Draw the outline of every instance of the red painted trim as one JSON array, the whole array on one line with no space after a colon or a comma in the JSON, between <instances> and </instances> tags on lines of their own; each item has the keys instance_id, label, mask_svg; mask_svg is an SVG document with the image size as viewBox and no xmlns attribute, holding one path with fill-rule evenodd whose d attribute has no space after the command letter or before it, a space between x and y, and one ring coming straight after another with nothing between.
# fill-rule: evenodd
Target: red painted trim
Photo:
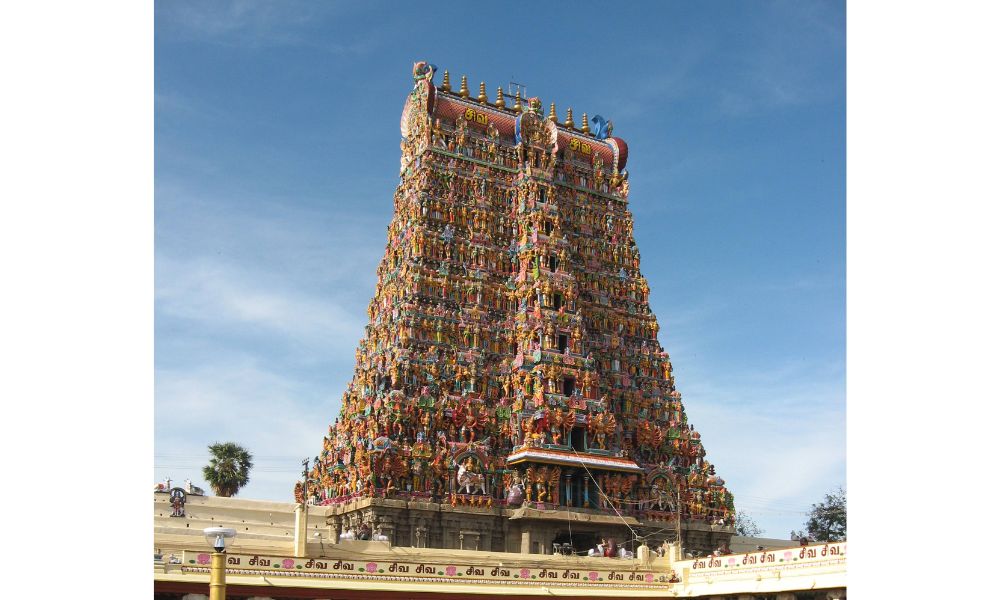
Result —
<instances>
[{"instance_id":1,"label":"red painted trim","mask_svg":"<svg viewBox=\"0 0 1000 600\"><path fill-rule=\"evenodd\" d=\"M373 598L406 599L419 600L454 599L458 597L469 597L475 600L509 600L513 598L543 598L538 595L519 595L514 593L502 594L476 594L471 596L458 590L452 593L408 591L368 590L352 590L266 586L254 586L230 584L227 588L227 596L258 596L275 598L277 600L290 599L369 600ZM187 593L208 594L208 584L154 581L154 592L167 593ZM638 597L629 597L638 600L662 600L666 595L662 593L656 596ZM559 598L598 598L601 596L568 596L560 595ZM614 590L606 590L609 598L614 596Z\"/></svg>"}]
</instances>

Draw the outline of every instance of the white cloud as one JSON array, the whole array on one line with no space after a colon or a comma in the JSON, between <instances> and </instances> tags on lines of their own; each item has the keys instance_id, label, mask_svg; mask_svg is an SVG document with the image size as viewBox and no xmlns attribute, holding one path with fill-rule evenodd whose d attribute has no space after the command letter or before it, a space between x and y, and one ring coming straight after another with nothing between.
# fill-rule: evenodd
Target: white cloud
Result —
<instances>
[{"instance_id":1,"label":"white cloud","mask_svg":"<svg viewBox=\"0 0 1000 600\"><path fill-rule=\"evenodd\" d=\"M157 261L157 305L161 314L195 321L214 327L232 324L300 341L325 344L332 340L355 339L363 332L363 316L347 310L329 298L317 297L289 288L269 287L267 275L259 272L242 272L231 266L207 259L177 260L160 256Z\"/></svg>"},{"instance_id":2,"label":"white cloud","mask_svg":"<svg viewBox=\"0 0 1000 600\"><path fill-rule=\"evenodd\" d=\"M316 14L316 10L309 10L311 4L300 4L293 6L287 2L260 0L254 1L235 0L216 2L172 2L162 5L156 16L191 34L215 38L240 34L256 37L261 41L274 43L295 41L294 30L309 22Z\"/></svg>"},{"instance_id":3,"label":"white cloud","mask_svg":"<svg viewBox=\"0 0 1000 600\"><path fill-rule=\"evenodd\" d=\"M760 36L758 43L726 58L737 68L729 82L713 91L715 107L723 117L739 117L762 112L787 109L795 106L840 98L843 94L839 79L830 75L837 73L829 67L838 57L843 60L843 21L829 11L818 7L819 3L777 3L771 7L779 9L772 14L761 12L770 27L778 29L773 35ZM799 52L788 53L789 47L797 47Z\"/></svg>"},{"instance_id":4,"label":"white cloud","mask_svg":"<svg viewBox=\"0 0 1000 600\"><path fill-rule=\"evenodd\" d=\"M220 0L209 2L175 0L157 4L156 21L166 30L182 39L191 39L226 46L257 48L292 46L312 47L338 55L355 56L365 55L392 41L383 23L366 31L364 35L347 28L345 16L352 11L372 7L338 0L315 2L287 0ZM316 31L322 25L340 30L338 35Z\"/></svg>"},{"instance_id":5,"label":"white cloud","mask_svg":"<svg viewBox=\"0 0 1000 600\"><path fill-rule=\"evenodd\" d=\"M810 505L820 500L823 494L846 481L846 418L844 397L843 364L790 362L765 370L743 370L736 372L698 372L677 380L689 418L701 433L707 452L707 459L714 464L735 496L737 509L745 509L773 536L783 536L791 528L801 529Z\"/></svg>"},{"instance_id":6,"label":"white cloud","mask_svg":"<svg viewBox=\"0 0 1000 600\"><path fill-rule=\"evenodd\" d=\"M250 358L231 362L219 361L194 369L157 369L155 415L156 444L154 466L157 480L169 476L178 481L188 478L203 486L200 469L207 461L207 445L217 441L234 441L248 448L255 457L255 467L251 474L251 482L241 495L265 499L290 499L291 491L302 458L316 455L320 448L322 437L339 410L339 398L328 395L330 386L306 382L292 374L283 374L263 368Z\"/></svg>"},{"instance_id":7,"label":"white cloud","mask_svg":"<svg viewBox=\"0 0 1000 600\"><path fill-rule=\"evenodd\" d=\"M369 233L383 228L374 224L377 217L340 212L336 220L305 202L291 203L265 198L242 198L240 203L214 196L191 193L182 186L165 182L157 186L156 318L180 319L208 333L235 333L253 337L257 346L305 345L299 352L329 360L338 355L351 356L366 322L365 308L374 291L375 270L385 239ZM183 340L183 334L164 333L157 343Z\"/></svg>"},{"instance_id":8,"label":"white cloud","mask_svg":"<svg viewBox=\"0 0 1000 600\"><path fill-rule=\"evenodd\" d=\"M339 399L352 374L354 351L364 332L366 303L373 293L374 271L383 241L368 233L382 229L368 223L376 218L340 212L335 222L303 201L292 203L245 197L236 202L208 194L191 194L182 186L161 181L157 191L156 313L158 327L155 382L155 477L190 478L201 486L200 469L207 461L206 445L216 441L235 441L246 446L256 457L250 483L241 495L265 499L288 500L303 457L317 455L324 434L339 412Z\"/></svg>"}]
</instances>

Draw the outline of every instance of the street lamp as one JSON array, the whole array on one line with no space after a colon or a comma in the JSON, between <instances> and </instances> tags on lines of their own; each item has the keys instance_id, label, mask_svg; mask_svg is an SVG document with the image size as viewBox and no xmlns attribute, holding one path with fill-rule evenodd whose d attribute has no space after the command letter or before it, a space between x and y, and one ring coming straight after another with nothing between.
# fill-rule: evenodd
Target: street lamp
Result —
<instances>
[{"instance_id":1,"label":"street lamp","mask_svg":"<svg viewBox=\"0 0 1000 600\"><path fill-rule=\"evenodd\" d=\"M216 527L204 528L204 534L206 539L215 551L212 555L210 569L210 589L209 600L225 600L225 559L226 539L236 538L236 530L231 528Z\"/></svg>"}]
</instances>

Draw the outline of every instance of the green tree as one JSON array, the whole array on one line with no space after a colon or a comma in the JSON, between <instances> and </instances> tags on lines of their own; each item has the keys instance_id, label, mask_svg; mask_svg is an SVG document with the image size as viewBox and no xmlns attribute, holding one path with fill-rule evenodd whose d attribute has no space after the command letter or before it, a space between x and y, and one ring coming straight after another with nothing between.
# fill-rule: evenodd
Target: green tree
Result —
<instances>
[{"instance_id":1,"label":"green tree","mask_svg":"<svg viewBox=\"0 0 1000 600\"><path fill-rule=\"evenodd\" d=\"M736 535L750 537L756 537L761 535L763 531L750 515L745 511L741 510L736 514L735 525Z\"/></svg>"},{"instance_id":2,"label":"green tree","mask_svg":"<svg viewBox=\"0 0 1000 600\"><path fill-rule=\"evenodd\" d=\"M831 542L845 541L847 524L846 509L846 491L841 487L825 495L824 502L812 505L808 520L805 525L810 538L816 541Z\"/></svg>"},{"instance_id":3,"label":"green tree","mask_svg":"<svg viewBox=\"0 0 1000 600\"><path fill-rule=\"evenodd\" d=\"M253 467L252 456L244 447L232 442L220 443L216 442L208 447L211 457L209 464L203 467L203 476L216 495L222 497L230 497L236 495L240 489L247 485L249 478L249 471Z\"/></svg>"}]
</instances>

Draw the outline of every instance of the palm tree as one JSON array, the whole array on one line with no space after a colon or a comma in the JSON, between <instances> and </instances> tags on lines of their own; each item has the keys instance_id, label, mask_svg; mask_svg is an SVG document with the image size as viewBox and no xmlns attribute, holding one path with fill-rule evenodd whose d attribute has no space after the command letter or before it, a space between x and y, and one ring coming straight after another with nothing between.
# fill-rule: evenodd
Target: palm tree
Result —
<instances>
[{"instance_id":1,"label":"palm tree","mask_svg":"<svg viewBox=\"0 0 1000 600\"><path fill-rule=\"evenodd\" d=\"M244 447L232 442L220 443L216 442L208 447L211 457L209 464L203 467L203 476L217 496L224 497L230 497L236 495L240 489L247 485L249 478L249 471L253 467L252 456Z\"/></svg>"}]
</instances>

